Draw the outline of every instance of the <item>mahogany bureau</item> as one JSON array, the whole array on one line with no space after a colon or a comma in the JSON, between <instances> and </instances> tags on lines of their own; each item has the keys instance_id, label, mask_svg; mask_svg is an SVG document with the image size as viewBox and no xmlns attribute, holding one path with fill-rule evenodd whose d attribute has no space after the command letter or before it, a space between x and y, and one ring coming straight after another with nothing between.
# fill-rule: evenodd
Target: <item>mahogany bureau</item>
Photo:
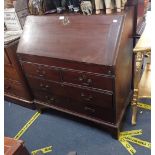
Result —
<instances>
[{"instance_id":1,"label":"mahogany bureau","mask_svg":"<svg viewBox=\"0 0 155 155\"><path fill-rule=\"evenodd\" d=\"M34 108L33 99L25 80L24 74L22 72L21 67L17 58L16 52L19 40L20 39L13 41L4 45L4 83L4 91L5 99L10 101L30 108Z\"/></svg>"},{"instance_id":2,"label":"mahogany bureau","mask_svg":"<svg viewBox=\"0 0 155 155\"><path fill-rule=\"evenodd\" d=\"M107 130L113 135L118 138L123 115L132 95L131 83L132 73L132 54L133 12L133 7L129 7L123 13L111 15L87 16L78 15L52 16L29 16L25 22L24 31L19 43L17 54L26 77L34 97L35 106L39 109L50 108L65 112L91 121L102 126L103 128Z\"/></svg>"}]
</instances>

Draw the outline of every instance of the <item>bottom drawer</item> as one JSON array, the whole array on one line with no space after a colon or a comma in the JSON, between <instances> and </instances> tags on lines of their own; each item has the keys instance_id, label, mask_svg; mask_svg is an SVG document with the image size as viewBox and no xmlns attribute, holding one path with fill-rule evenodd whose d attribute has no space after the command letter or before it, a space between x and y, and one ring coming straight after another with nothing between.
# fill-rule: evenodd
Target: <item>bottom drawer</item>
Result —
<instances>
[{"instance_id":1,"label":"bottom drawer","mask_svg":"<svg viewBox=\"0 0 155 155\"><path fill-rule=\"evenodd\" d=\"M113 109L100 107L101 106L95 106L87 103L83 103L72 100L68 98L58 96L54 94L48 94L47 92L41 91L34 91L33 94L34 94L34 98L39 101L46 103L48 105L52 105L69 110L76 113L87 116L93 118L113 123L114 121Z\"/></svg>"},{"instance_id":2,"label":"bottom drawer","mask_svg":"<svg viewBox=\"0 0 155 155\"><path fill-rule=\"evenodd\" d=\"M83 115L88 116L92 118L99 119L97 120L102 120L106 122L110 122L112 123L114 122L113 111L112 109L106 109L101 107L88 104L78 103L74 108L75 111ZM72 100L73 104L75 104L74 100L73 102Z\"/></svg>"},{"instance_id":3,"label":"bottom drawer","mask_svg":"<svg viewBox=\"0 0 155 155\"><path fill-rule=\"evenodd\" d=\"M29 99L30 97L27 91L23 85L21 83L7 79L5 79L4 84L4 89L5 93L15 96L20 97L25 99Z\"/></svg>"}]
</instances>

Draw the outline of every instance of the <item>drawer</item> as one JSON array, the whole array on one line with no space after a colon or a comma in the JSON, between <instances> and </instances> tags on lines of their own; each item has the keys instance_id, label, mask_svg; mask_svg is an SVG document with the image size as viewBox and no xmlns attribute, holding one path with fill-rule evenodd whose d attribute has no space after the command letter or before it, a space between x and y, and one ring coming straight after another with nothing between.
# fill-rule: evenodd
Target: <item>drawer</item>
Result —
<instances>
[{"instance_id":1,"label":"drawer","mask_svg":"<svg viewBox=\"0 0 155 155\"><path fill-rule=\"evenodd\" d=\"M59 83L54 82L50 81L50 82L46 80L36 78L28 76L30 77L27 78L28 80L29 85L33 91L34 90L44 91L48 93L53 94L53 93L55 94L64 96L65 95L65 91L64 86Z\"/></svg>"},{"instance_id":2,"label":"drawer","mask_svg":"<svg viewBox=\"0 0 155 155\"><path fill-rule=\"evenodd\" d=\"M92 118L104 121L113 123L114 122L114 118L113 109L107 109L99 106L87 104L83 104L79 102L80 103L76 104L75 103L73 100L72 103L69 103L72 105L74 104L73 108L74 106L73 111L74 111L78 113L89 117Z\"/></svg>"},{"instance_id":3,"label":"drawer","mask_svg":"<svg viewBox=\"0 0 155 155\"><path fill-rule=\"evenodd\" d=\"M4 85L4 89L5 93L15 96L23 98L25 98L25 99L30 97L24 86L20 83L18 82L6 79L5 78Z\"/></svg>"},{"instance_id":4,"label":"drawer","mask_svg":"<svg viewBox=\"0 0 155 155\"><path fill-rule=\"evenodd\" d=\"M4 77L10 79L18 81L20 81L20 79L19 75L18 75L16 70L14 70L16 69L10 66L5 66L4 71Z\"/></svg>"},{"instance_id":5,"label":"drawer","mask_svg":"<svg viewBox=\"0 0 155 155\"><path fill-rule=\"evenodd\" d=\"M101 89L111 91L113 91L113 78L111 77L98 75L92 74L81 72L79 72L71 70L63 70L62 74L63 76L63 81L66 82L80 85L85 86Z\"/></svg>"},{"instance_id":6,"label":"drawer","mask_svg":"<svg viewBox=\"0 0 155 155\"><path fill-rule=\"evenodd\" d=\"M112 122L113 124L114 120L114 114L113 109L105 109L101 107L92 105L86 105L82 106L81 110L82 114L86 115L93 118L106 121L108 122Z\"/></svg>"},{"instance_id":7,"label":"drawer","mask_svg":"<svg viewBox=\"0 0 155 155\"><path fill-rule=\"evenodd\" d=\"M61 81L61 78L59 70L55 68L51 67L49 67L42 65L30 63L22 62L22 66L26 75L29 75L37 77L44 79L46 79L56 81Z\"/></svg>"},{"instance_id":8,"label":"drawer","mask_svg":"<svg viewBox=\"0 0 155 155\"><path fill-rule=\"evenodd\" d=\"M66 96L72 99L74 99L80 102L85 103L90 103L88 104L100 106L106 108L111 108L109 109L113 108L113 95L109 93L106 93L102 91L95 91L91 89L85 89L81 87L80 89L80 87L76 87L69 85L64 85L65 93L66 91Z\"/></svg>"}]
</instances>

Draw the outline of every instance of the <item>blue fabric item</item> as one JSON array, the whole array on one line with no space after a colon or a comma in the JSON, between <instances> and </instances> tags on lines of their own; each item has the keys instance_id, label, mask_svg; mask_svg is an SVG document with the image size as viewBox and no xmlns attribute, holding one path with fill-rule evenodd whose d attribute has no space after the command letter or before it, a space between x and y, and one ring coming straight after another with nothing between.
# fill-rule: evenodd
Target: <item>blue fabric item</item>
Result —
<instances>
[{"instance_id":1,"label":"blue fabric item","mask_svg":"<svg viewBox=\"0 0 155 155\"><path fill-rule=\"evenodd\" d=\"M89 125L85 120L74 117L54 110L44 111L39 117L23 135L21 139L25 141L25 145L30 152L34 150L52 145L52 152L46 154L49 155L66 155L70 152L77 152L77 155L129 155L128 151L122 146L120 142L112 138L110 134L96 127ZM5 131L4 135L7 136L14 137L17 133L25 124L32 116L37 110L31 110L12 103L6 102L5 100L5 120L4 127ZM131 111L130 106L127 111L127 114L124 122L122 131L141 129L143 130L143 134L139 136L134 136L136 137L151 142L151 113L149 110L139 109L138 114L137 123L136 127L131 125ZM137 145L132 143L129 143L137 150L136 155L151 155L151 150ZM146 99L145 102L150 104L150 100Z\"/></svg>"}]
</instances>

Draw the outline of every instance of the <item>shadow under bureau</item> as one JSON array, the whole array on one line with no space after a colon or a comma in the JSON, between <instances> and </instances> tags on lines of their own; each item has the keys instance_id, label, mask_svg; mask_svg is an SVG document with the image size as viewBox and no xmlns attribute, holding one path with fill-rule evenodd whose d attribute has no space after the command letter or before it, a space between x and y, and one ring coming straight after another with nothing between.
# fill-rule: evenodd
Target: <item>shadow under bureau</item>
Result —
<instances>
[{"instance_id":1,"label":"shadow under bureau","mask_svg":"<svg viewBox=\"0 0 155 155\"><path fill-rule=\"evenodd\" d=\"M23 34L20 40L17 52L22 68L34 97L34 102L38 110L46 108L50 108L65 112L94 122L101 125L117 138L118 138L123 115L132 95L131 83L132 75L132 48L133 16L133 8L129 7L123 12L119 14L109 15L90 16L70 15L64 16L65 21L68 20L68 22L64 23L59 16L29 16L26 21Z\"/></svg>"}]
</instances>

